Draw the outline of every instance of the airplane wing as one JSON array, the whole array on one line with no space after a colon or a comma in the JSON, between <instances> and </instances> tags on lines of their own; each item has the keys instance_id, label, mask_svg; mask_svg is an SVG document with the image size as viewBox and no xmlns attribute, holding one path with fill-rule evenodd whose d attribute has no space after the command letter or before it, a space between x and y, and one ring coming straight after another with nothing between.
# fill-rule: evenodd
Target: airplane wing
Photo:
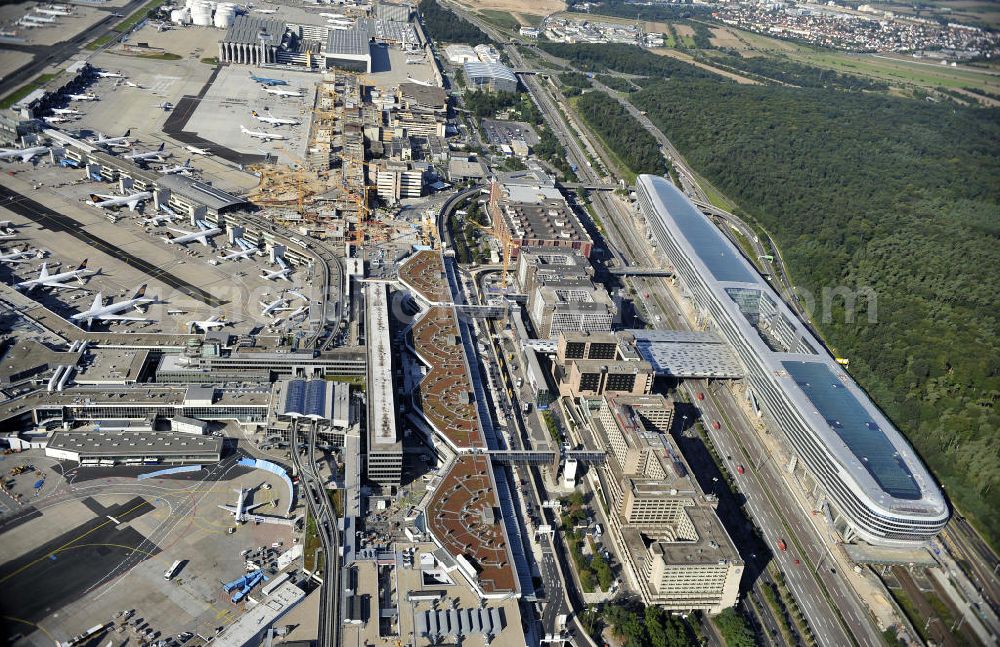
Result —
<instances>
[{"instance_id":1,"label":"airplane wing","mask_svg":"<svg viewBox=\"0 0 1000 647\"><path fill-rule=\"evenodd\" d=\"M75 285L66 283L49 281L43 281L37 285L54 288L69 289L73 290L78 289L85 289L83 285Z\"/></svg>"},{"instance_id":2,"label":"airplane wing","mask_svg":"<svg viewBox=\"0 0 1000 647\"><path fill-rule=\"evenodd\" d=\"M141 198L139 199L130 200L126 203L129 207L130 211L135 211L135 210L138 205L142 200Z\"/></svg>"},{"instance_id":3,"label":"airplane wing","mask_svg":"<svg viewBox=\"0 0 1000 647\"><path fill-rule=\"evenodd\" d=\"M150 321L149 319L141 317L136 317L120 315L110 314L105 314L94 317L100 320L113 321Z\"/></svg>"},{"instance_id":4,"label":"airplane wing","mask_svg":"<svg viewBox=\"0 0 1000 647\"><path fill-rule=\"evenodd\" d=\"M227 505L218 505L218 508L225 510L235 515L237 511L235 506L230 505L226 504Z\"/></svg>"},{"instance_id":5,"label":"airplane wing","mask_svg":"<svg viewBox=\"0 0 1000 647\"><path fill-rule=\"evenodd\" d=\"M95 311L103 306L103 294L99 292L95 297L95 298L89 311Z\"/></svg>"},{"instance_id":6,"label":"airplane wing","mask_svg":"<svg viewBox=\"0 0 1000 647\"><path fill-rule=\"evenodd\" d=\"M34 158L37 153L33 151L29 152L21 155L22 162L29 162Z\"/></svg>"}]
</instances>

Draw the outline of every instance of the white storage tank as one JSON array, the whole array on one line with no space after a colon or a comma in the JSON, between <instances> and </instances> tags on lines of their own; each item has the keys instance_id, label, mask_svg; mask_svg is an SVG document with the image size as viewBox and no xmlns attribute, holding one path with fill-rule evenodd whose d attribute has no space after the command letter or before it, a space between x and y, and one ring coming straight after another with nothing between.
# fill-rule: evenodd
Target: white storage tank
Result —
<instances>
[{"instance_id":1,"label":"white storage tank","mask_svg":"<svg viewBox=\"0 0 1000 647\"><path fill-rule=\"evenodd\" d=\"M232 23L236 13L235 6L228 3L220 3L216 8L214 16L214 24L216 28L227 29Z\"/></svg>"},{"instance_id":2,"label":"white storage tank","mask_svg":"<svg viewBox=\"0 0 1000 647\"><path fill-rule=\"evenodd\" d=\"M212 8L210 4L206 2L197 2L192 8L192 20L195 25L202 26L212 26Z\"/></svg>"},{"instance_id":3,"label":"white storage tank","mask_svg":"<svg viewBox=\"0 0 1000 647\"><path fill-rule=\"evenodd\" d=\"M191 23L191 15L189 9L185 8L175 9L170 12L170 19L172 23L180 25L189 24Z\"/></svg>"}]
</instances>

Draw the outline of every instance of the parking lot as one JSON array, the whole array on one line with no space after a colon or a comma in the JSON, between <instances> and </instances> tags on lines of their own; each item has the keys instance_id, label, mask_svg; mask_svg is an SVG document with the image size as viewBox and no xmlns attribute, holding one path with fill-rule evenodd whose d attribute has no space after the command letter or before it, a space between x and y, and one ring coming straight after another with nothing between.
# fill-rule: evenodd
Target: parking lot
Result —
<instances>
[{"instance_id":1,"label":"parking lot","mask_svg":"<svg viewBox=\"0 0 1000 647\"><path fill-rule=\"evenodd\" d=\"M513 140L524 140L528 146L535 146L539 140L538 136L530 125L524 122L482 119L482 127L489 144L496 146L510 145Z\"/></svg>"}]
</instances>

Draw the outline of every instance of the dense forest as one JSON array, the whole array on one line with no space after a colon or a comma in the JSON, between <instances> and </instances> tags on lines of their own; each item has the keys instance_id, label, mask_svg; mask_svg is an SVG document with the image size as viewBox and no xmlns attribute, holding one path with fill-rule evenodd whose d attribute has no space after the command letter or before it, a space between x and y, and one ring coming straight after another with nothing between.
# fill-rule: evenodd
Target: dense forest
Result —
<instances>
[{"instance_id":1,"label":"dense forest","mask_svg":"<svg viewBox=\"0 0 1000 647\"><path fill-rule=\"evenodd\" d=\"M461 18L453 12L440 6L435 0L421 0L418 6L427 35L436 43L450 43L454 42L467 43L471 45L490 43L491 41L485 33L476 26Z\"/></svg>"},{"instance_id":2,"label":"dense forest","mask_svg":"<svg viewBox=\"0 0 1000 647\"><path fill-rule=\"evenodd\" d=\"M720 78L716 74L706 71L669 57L657 55L633 45L621 44L571 44L540 41L537 46L551 55L567 60L579 69L590 72L600 72L615 71L629 74L667 78Z\"/></svg>"},{"instance_id":3,"label":"dense forest","mask_svg":"<svg viewBox=\"0 0 1000 647\"><path fill-rule=\"evenodd\" d=\"M666 162L654 137L615 99L602 92L590 92L581 96L576 103L576 108L589 126L597 132L607 146L635 173L663 174L667 172Z\"/></svg>"},{"instance_id":4,"label":"dense forest","mask_svg":"<svg viewBox=\"0 0 1000 647\"><path fill-rule=\"evenodd\" d=\"M999 401L1000 397L1000 197L1000 158L1000 112L993 110L962 108L867 93L684 80L650 85L631 97L683 152L690 163L775 236L796 283L819 297L823 288L874 289L878 302L860 299L853 320L846 320L844 301L836 300L831 311L815 311L812 318L839 354L850 359L850 370L905 433L944 482L950 498L984 527L995 546L1000 532Z\"/></svg>"},{"instance_id":5,"label":"dense forest","mask_svg":"<svg viewBox=\"0 0 1000 647\"><path fill-rule=\"evenodd\" d=\"M889 87L887 83L851 74L845 74L792 61L770 58L765 56L743 57L737 52L696 57L711 65L752 76L767 81L776 81L780 83L802 87L831 88L854 90L885 91Z\"/></svg>"}]
</instances>

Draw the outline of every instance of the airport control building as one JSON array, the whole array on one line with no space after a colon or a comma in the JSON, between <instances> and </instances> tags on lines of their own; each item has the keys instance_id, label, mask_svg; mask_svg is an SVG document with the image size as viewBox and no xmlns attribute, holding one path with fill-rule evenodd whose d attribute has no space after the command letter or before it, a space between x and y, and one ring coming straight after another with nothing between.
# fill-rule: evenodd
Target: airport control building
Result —
<instances>
[{"instance_id":1,"label":"airport control building","mask_svg":"<svg viewBox=\"0 0 1000 647\"><path fill-rule=\"evenodd\" d=\"M765 417L783 431L809 476L818 485L818 505L828 504L832 520L848 541L858 538L875 545L902 546L932 539L949 519L949 509L941 490L908 442L729 240L666 178L642 174L637 180L637 200L659 250L669 261L684 293L732 347L743 366L749 396Z\"/></svg>"}]
</instances>

